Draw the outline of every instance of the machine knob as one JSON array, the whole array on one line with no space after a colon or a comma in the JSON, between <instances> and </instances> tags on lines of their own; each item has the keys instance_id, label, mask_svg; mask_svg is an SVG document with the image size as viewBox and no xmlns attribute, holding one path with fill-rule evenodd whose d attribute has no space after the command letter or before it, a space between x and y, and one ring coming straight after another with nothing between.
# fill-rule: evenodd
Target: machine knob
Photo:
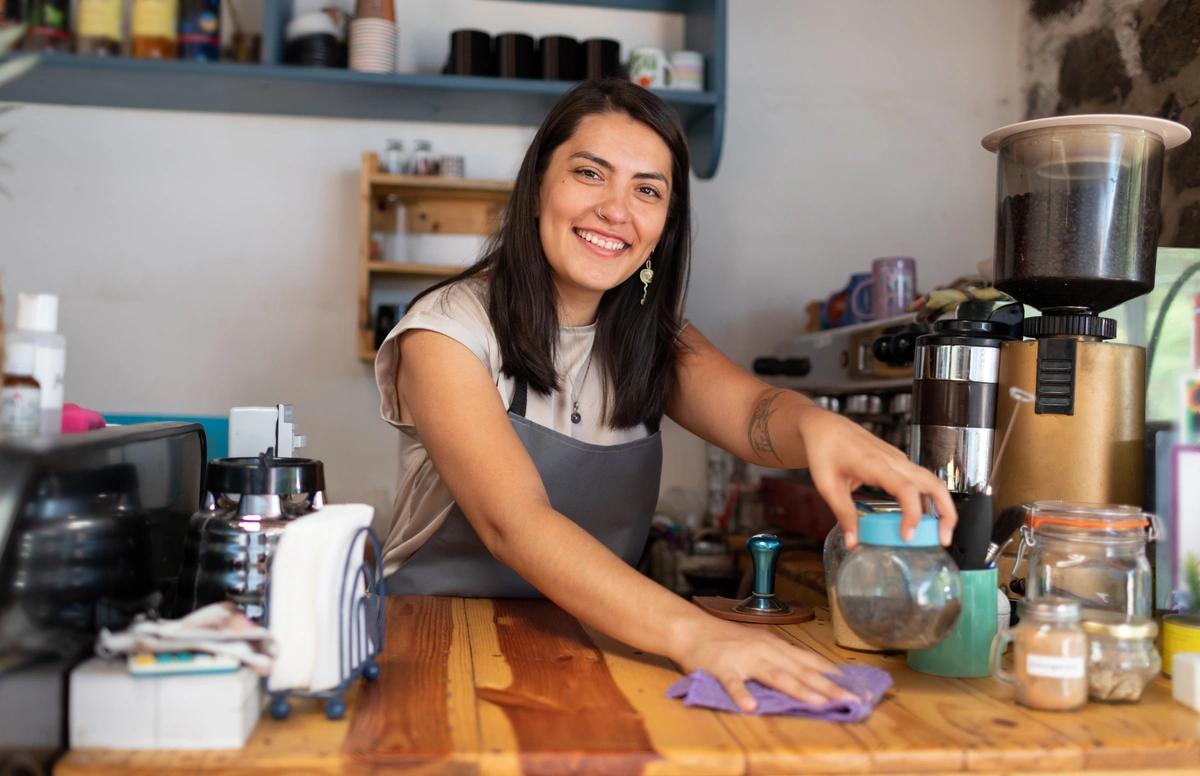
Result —
<instances>
[{"instance_id":1,"label":"machine knob","mask_svg":"<svg viewBox=\"0 0 1200 776\"><path fill-rule=\"evenodd\" d=\"M891 345L891 353L894 364L898 365L910 363L915 359L915 344L917 333L910 331L905 331L894 336Z\"/></svg>"},{"instance_id":2,"label":"machine knob","mask_svg":"<svg viewBox=\"0 0 1200 776\"><path fill-rule=\"evenodd\" d=\"M759 357L754 360L752 366L754 372L761 375L768 376L774 376L782 373L783 365L782 361L773 357Z\"/></svg>"},{"instance_id":3,"label":"machine knob","mask_svg":"<svg viewBox=\"0 0 1200 776\"><path fill-rule=\"evenodd\" d=\"M746 543L753 565L753 593L734 608L740 612L766 614L788 612L790 608L776 599L774 592L774 577L778 559L783 543L773 534L764 533L752 536Z\"/></svg>"}]
</instances>

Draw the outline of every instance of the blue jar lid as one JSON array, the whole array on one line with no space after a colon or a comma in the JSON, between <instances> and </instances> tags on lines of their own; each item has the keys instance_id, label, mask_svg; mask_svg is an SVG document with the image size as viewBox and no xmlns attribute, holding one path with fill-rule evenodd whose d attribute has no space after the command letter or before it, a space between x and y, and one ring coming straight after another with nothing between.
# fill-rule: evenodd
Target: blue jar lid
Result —
<instances>
[{"instance_id":1,"label":"blue jar lid","mask_svg":"<svg viewBox=\"0 0 1200 776\"><path fill-rule=\"evenodd\" d=\"M860 541L864 544L880 546L911 547L939 547L938 526L937 518L931 515L923 515L917 526L913 540L907 543L901 538L900 529L902 514L898 511L882 511L869 513L860 517L858 523Z\"/></svg>"}]
</instances>

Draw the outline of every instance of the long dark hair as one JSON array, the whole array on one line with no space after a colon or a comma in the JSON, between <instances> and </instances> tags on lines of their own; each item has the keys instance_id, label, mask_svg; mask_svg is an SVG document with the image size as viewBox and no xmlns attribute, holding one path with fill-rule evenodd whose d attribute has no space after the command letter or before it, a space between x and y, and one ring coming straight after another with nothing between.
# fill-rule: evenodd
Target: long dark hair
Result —
<instances>
[{"instance_id":1,"label":"long dark hair","mask_svg":"<svg viewBox=\"0 0 1200 776\"><path fill-rule=\"evenodd\" d=\"M624 429L662 416L676 383L682 305L688 280L691 250L690 235L689 156L685 137L675 113L658 96L628 81L613 78L583 82L571 90L551 109L528 148L497 231L490 239L481 259L462 273L425 290L418 298L444 286L482 273L488 288L488 314L501 349L503 373L516 379L524 378L530 389L545 395L557 390L560 381L554 366L559 327L557 297L551 271L540 240L538 198L542 179L555 149L571 137L583 119L595 114L623 113L654 130L668 147L672 158L671 191L664 231L651 256L654 275L645 304L641 305L642 286L636 274L602 295L597 313L593 360L601 369L605 399L604 415L609 426Z\"/></svg>"}]
</instances>

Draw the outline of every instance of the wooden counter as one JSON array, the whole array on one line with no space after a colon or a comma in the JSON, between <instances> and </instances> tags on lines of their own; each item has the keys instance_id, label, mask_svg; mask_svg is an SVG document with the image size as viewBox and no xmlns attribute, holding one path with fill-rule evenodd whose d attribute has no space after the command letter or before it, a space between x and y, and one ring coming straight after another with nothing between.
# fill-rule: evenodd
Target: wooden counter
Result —
<instances>
[{"instance_id":1,"label":"wooden counter","mask_svg":"<svg viewBox=\"0 0 1200 776\"><path fill-rule=\"evenodd\" d=\"M1123 774L1162 767L1200 773L1200 715L1172 701L1166 681L1159 677L1139 704L1127 706L1092 703L1078 713L1038 713L1015 706L1008 688L990 679L950 680L909 672L902 657L855 653L834 647L826 610L820 608L816 622L777 629L782 635L835 660L880 666L891 672L897 685L866 722L847 725L787 718L758 718L691 709L663 695L680 674L669 662L639 653L588 630L549 602L401 598L388 601L388 635L380 679L351 697L348 721L327 722L316 703L302 703L287 722L277 722L264 715L246 749L229 752L151 752L71 751L58 763L58 774L283 773L484 773L689 774L1008 771L1055 772L1084 769Z\"/></svg>"}]
</instances>

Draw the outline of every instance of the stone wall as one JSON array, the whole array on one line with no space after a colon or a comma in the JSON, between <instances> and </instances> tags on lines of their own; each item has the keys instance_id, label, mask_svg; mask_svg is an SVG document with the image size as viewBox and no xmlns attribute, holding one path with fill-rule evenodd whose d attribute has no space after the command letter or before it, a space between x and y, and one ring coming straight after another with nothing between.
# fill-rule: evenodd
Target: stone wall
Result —
<instances>
[{"instance_id":1,"label":"stone wall","mask_svg":"<svg viewBox=\"0 0 1200 776\"><path fill-rule=\"evenodd\" d=\"M1160 246L1200 247L1200 0L1030 0L1023 33L1026 74L1025 90L1027 118L1099 112L1133 113L1163 117L1183 123L1193 131L1192 140L1168 153L1163 194L1163 219Z\"/></svg>"}]
</instances>

